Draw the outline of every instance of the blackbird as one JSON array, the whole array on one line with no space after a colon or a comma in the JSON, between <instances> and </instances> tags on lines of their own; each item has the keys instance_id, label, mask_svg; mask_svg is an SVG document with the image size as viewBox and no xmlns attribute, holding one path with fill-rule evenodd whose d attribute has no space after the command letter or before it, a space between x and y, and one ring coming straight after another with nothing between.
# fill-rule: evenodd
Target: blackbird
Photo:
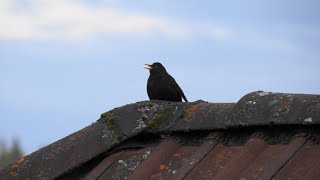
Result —
<instances>
[{"instance_id":1,"label":"blackbird","mask_svg":"<svg viewBox=\"0 0 320 180\"><path fill-rule=\"evenodd\" d=\"M162 100L178 102L182 102L182 97L186 103L188 101L183 92L173 77L169 74L167 72L165 68L161 63L157 62L156 62L152 64L145 64L145 68L150 70L150 75L147 84L147 92L150 100Z\"/></svg>"}]
</instances>

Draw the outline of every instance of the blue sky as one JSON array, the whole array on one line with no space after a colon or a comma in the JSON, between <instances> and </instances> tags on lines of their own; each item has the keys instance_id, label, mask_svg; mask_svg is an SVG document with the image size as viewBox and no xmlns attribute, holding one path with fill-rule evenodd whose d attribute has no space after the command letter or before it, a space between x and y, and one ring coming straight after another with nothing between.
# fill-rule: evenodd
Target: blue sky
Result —
<instances>
[{"instance_id":1,"label":"blue sky","mask_svg":"<svg viewBox=\"0 0 320 180\"><path fill-rule=\"evenodd\" d=\"M146 83L149 73L143 68L143 64L158 61L162 62L184 91L190 102L201 99L212 102L235 102L248 92L259 90L282 92L319 94L320 88L320 55L320 2L316 0L288 0L278 1L274 0L212 1L182 1L156 0L152 1L140 0L136 1L122 0L89 1L63 0L0 0L0 139L9 142L15 137L19 137L26 153L32 152L89 125L97 120L102 112L127 104L148 99L146 91Z\"/></svg>"}]
</instances>

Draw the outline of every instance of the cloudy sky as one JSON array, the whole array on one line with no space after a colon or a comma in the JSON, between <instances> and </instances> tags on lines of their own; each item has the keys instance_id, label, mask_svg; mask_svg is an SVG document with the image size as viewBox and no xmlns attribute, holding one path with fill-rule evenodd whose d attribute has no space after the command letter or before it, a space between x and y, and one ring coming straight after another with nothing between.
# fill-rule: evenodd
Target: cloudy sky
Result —
<instances>
[{"instance_id":1,"label":"cloudy sky","mask_svg":"<svg viewBox=\"0 0 320 180\"><path fill-rule=\"evenodd\" d=\"M191 102L201 99L212 102L236 102L245 94L257 90L298 93L320 94L320 1L316 0L247 0L237 1L231 0L217 1L213 0L201 1L140 0L134 1L121 0L0 0L0 139L9 142L15 137L19 138L26 153L32 152L89 125L97 120L102 112L127 104L148 99L146 91L146 81L149 75L142 64L161 61L180 85Z\"/></svg>"}]
</instances>

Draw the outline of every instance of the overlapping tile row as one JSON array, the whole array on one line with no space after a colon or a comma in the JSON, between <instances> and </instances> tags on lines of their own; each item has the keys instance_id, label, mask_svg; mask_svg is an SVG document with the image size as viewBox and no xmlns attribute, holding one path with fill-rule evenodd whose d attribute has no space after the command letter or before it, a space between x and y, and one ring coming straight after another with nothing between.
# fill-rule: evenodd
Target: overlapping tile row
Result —
<instances>
[{"instance_id":1,"label":"overlapping tile row","mask_svg":"<svg viewBox=\"0 0 320 180\"><path fill-rule=\"evenodd\" d=\"M253 124L257 125L278 124L276 125L285 124L320 124L320 95L294 94L269 92L257 91L258 92L253 92L246 95L240 99L232 110L232 116L234 117L228 120L230 126L234 126L235 124L244 125L248 125Z\"/></svg>"},{"instance_id":2,"label":"overlapping tile row","mask_svg":"<svg viewBox=\"0 0 320 180\"><path fill-rule=\"evenodd\" d=\"M227 132L236 129L263 127L300 125L306 127L316 127L320 125L320 95L273 93L258 91L246 95L237 103L211 103L200 101L186 103L159 101L149 101L139 102L123 106L104 113L98 121L87 127L14 162L0 170L0 179L19 179L23 178L38 179L46 179L61 178L73 173L79 177L92 177L96 178L109 176L103 165L93 167L100 169L103 173L94 170L90 176L92 163L103 163L120 171L110 159L99 161L112 149L135 137L144 133L160 134L202 132L223 130ZM134 179L147 176L155 179L164 177L169 178L173 175L180 178L199 177L224 176L248 172L242 176L247 179L258 173L267 174L262 177L270 177L267 171L253 169L241 169L248 162L244 158L252 160L256 158L253 154L243 157L237 155L239 162L233 158L233 153L240 152L245 154L247 144L243 146L226 146L213 140L202 145L183 150L187 146L182 146L173 142L164 142L163 146L168 148L155 147L153 155L143 154L137 158L138 163L136 168L132 168L127 172L117 176L120 180L123 176ZM206 158L212 156L218 163L220 169L226 166L234 168L225 172L212 168L205 171L195 171L196 174L190 173L197 169L197 163L205 169L210 167L210 161L205 165L200 165L206 162ZM187 156L182 158L186 162L166 164L154 164L153 162L161 162L168 157L179 157L179 155L173 156L181 148L181 153ZM219 149L225 154L224 158L229 158L237 163L244 164L239 167L234 167L228 163L222 166L224 162L229 162L229 159L220 159L212 154L220 153ZM264 147L273 147L260 142L258 147L254 145L251 149L258 149L255 151L262 151ZM275 171L279 165L271 164L276 169L268 169L268 164L265 165L268 172ZM269 151L277 153L287 149L272 149ZM283 177L291 173L289 168L285 174L276 174ZM310 167L307 173L313 172L314 167ZM111 154L109 157L117 159L116 155ZM148 171L139 167L149 167ZM244 142L249 143L248 138L246 137ZM311 155L317 152L307 151ZM284 162L287 157L281 156ZM260 159L267 162L268 158ZM312 159L306 161L315 163ZM312 134L312 131L304 133ZM128 167L128 163L122 165ZM89 163L91 168L86 167Z\"/></svg>"},{"instance_id":3,"label":"overlapping tile row","mask_svg":"<svg viewBox=\"0 0 320 180\"><path fill-rule=\"evenodd\" d=\"M0 173L0 179L52 179L72 169L73 167L78 166L83 163L98 155L106 149L106 144L104 144L101 137L103 136L103 126L99 125L99 123L95 123L54 143L43 148L35 152L30 155L25 156L19 159L15 162L4 168Z\"/></svg>"},{"instance_id":4,"label":"overlapping tile row","mask_svg":"<svg viewBox=\"0 0 320 180\"><path fill-rule=\"evenodd\" d=\"M86 179L127 179L131 180L150 179L156 180L161 179L170 179L175 180L184 179L188 180L201 179L239 179L243 180L258 179L320 179L320 145L314 143L306 138L294 138L289 144L277 144L271 145L260 139L256 138L252 138L243 145L239 146L227 146L212 140L204 140L202 144L196 146L182 145L171 139L165 139L158 145L137 150L126 150L118 152L107 157L95 168L86 176Z\"/></svg>"}]
</instances>

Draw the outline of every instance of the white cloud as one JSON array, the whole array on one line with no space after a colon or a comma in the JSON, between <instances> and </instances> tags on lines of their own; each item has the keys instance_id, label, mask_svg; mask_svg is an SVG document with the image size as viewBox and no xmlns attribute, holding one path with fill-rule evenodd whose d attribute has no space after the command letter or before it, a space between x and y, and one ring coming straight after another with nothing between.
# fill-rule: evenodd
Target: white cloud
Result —
<instances>
[{"instance_id":1,"label":"white cloud","mask_svg":"<svg viewBox=\"0 0 320 180\"><path fill-rule=\"evenodd\" d=\"M120 10L108 7L91 7L74 0L30 0L31 8L27 11L22 11L23 7L17 10L15 5L22 6L21 1L15 0L0 0L0 39L34 39L61 38L81 39L89 37L97 33L115 33L138 34L142 34L155 32L159 32L171 38L181 38L185 37L187 33L185 29L175 23L163 18L145 15L144 14L128 12L129 13L121 12Z\"/></svg>"}]
</instances>

